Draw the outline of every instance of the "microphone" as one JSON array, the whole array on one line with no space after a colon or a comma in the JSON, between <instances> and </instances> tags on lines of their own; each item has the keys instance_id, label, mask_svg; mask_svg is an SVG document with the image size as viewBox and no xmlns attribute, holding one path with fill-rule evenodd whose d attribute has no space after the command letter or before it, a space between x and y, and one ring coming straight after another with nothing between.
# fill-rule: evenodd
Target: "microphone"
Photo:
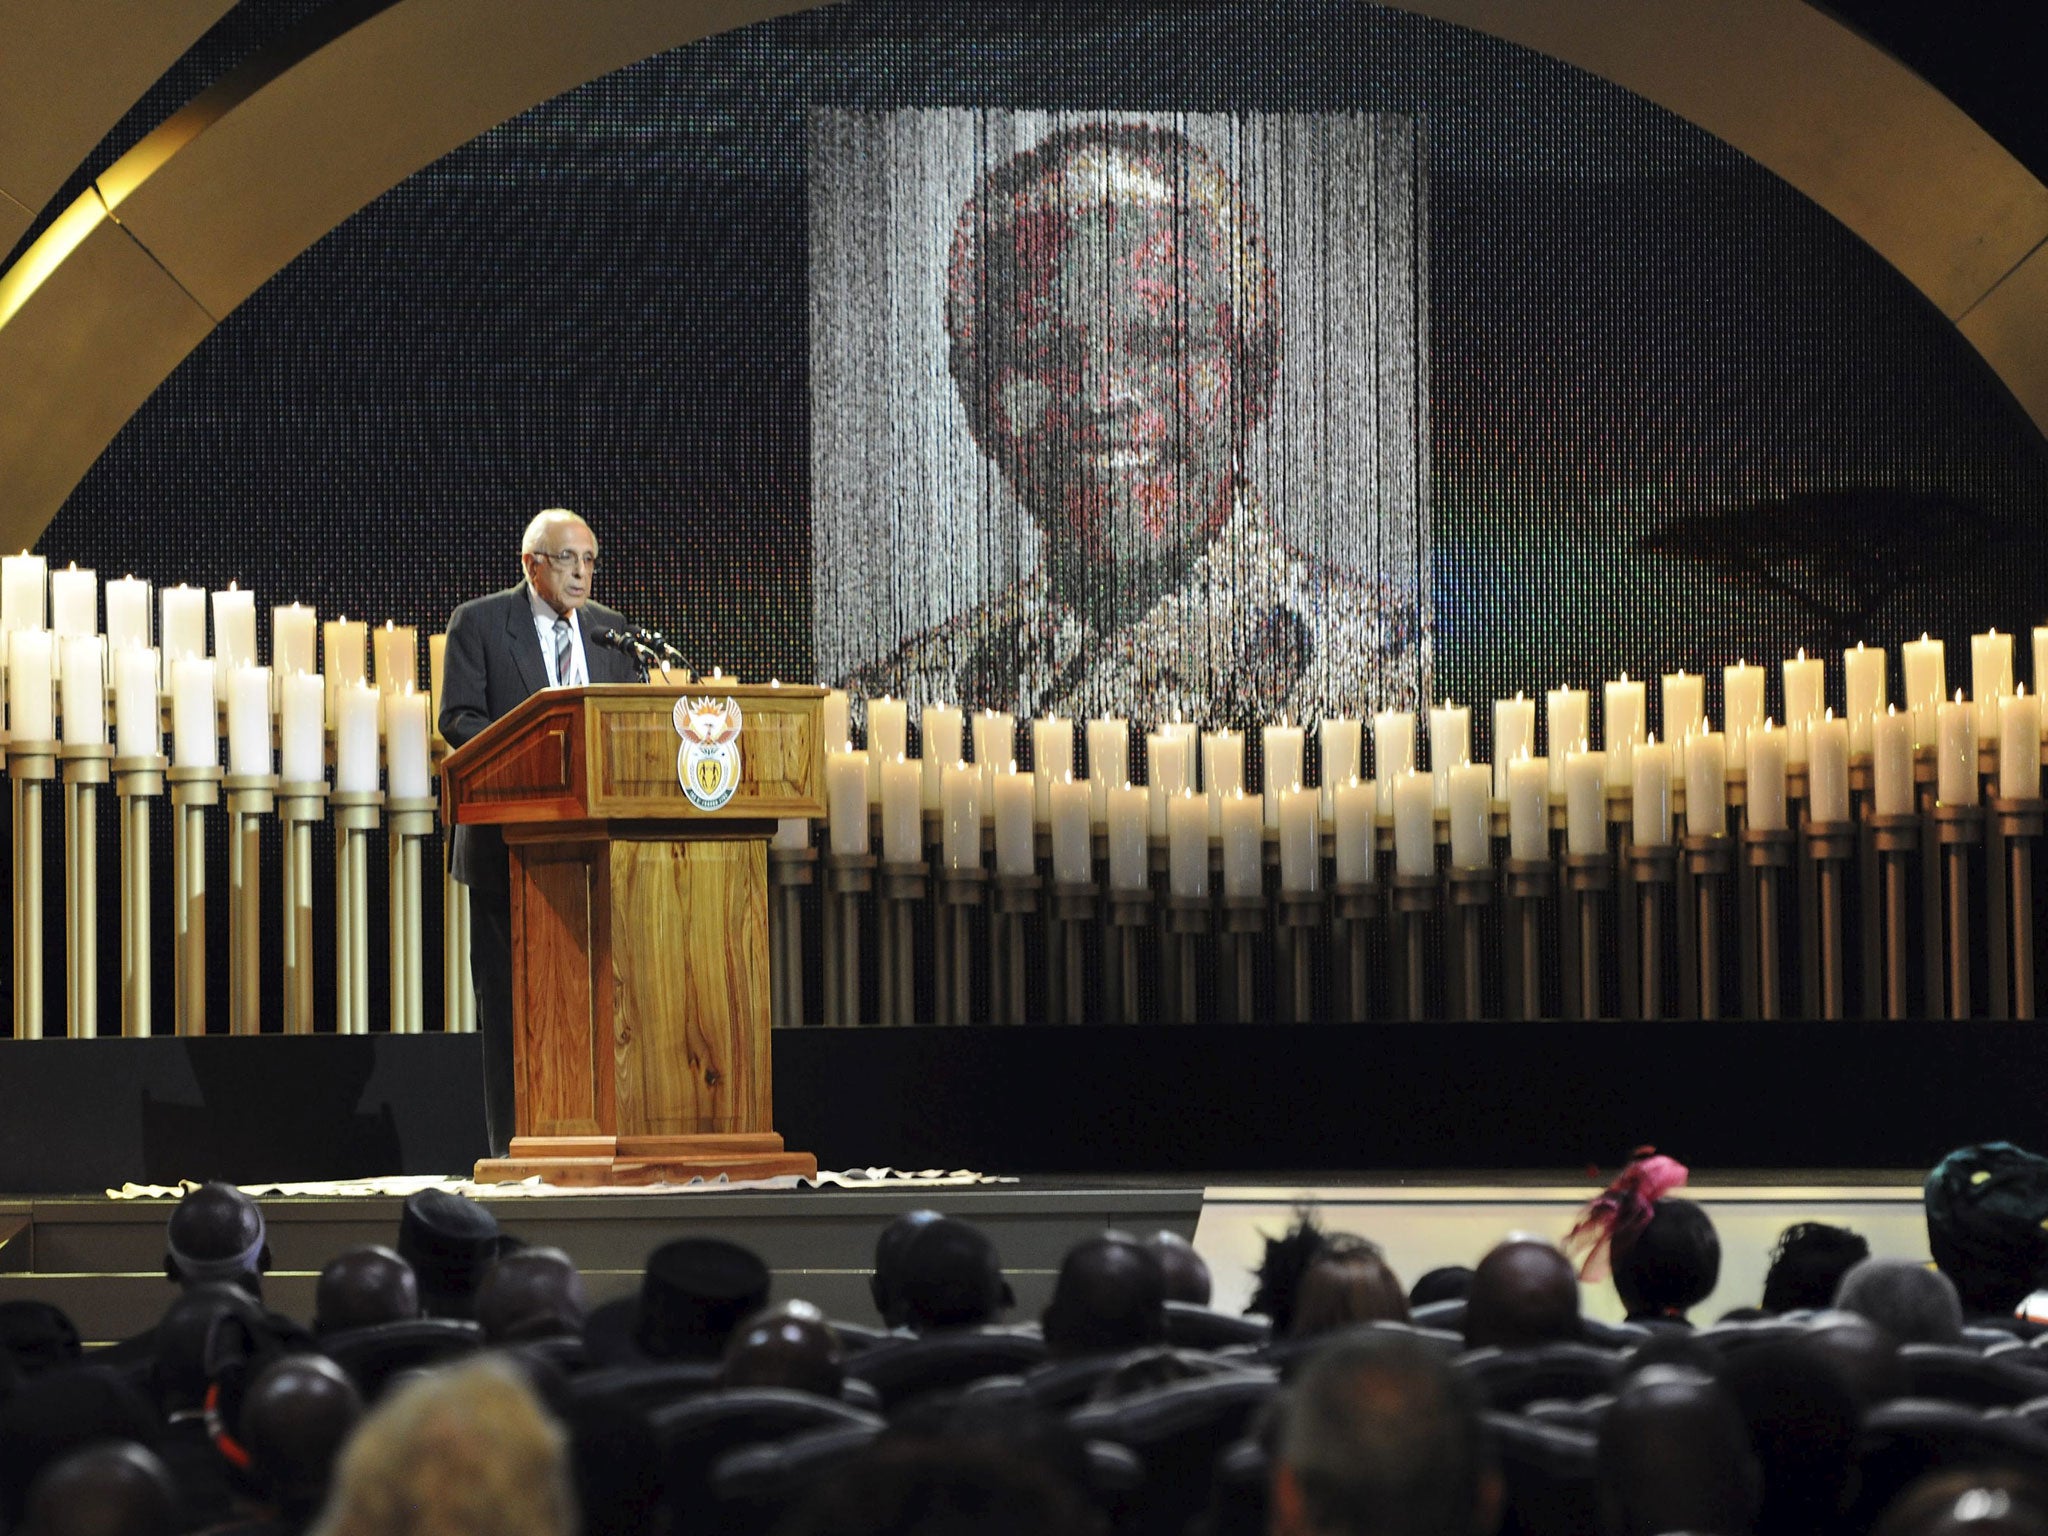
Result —
<instances>
[{"instance_id":1,"label":"microphone","mask_svg":"<svg viewBox=\"0 0 2048 1536\"><path fill-rule=\"evenodd\" d=\"M633 634L615 629L608 629L592 634L591 638L594 643L632 657L644 667L650 663L659 666L660 658Z\"/></svg>"},{"instance_id":2,"label":"microphone","mask_svg":"<svg viewBox=\"0 0 2048 1536\"><path fill-rule=\"evenodd\" d=\"M686 671L690 670L686 659L680 651L668 641L660 631L650 631L643 628L636 631L637 636L660 652L668 664Z\"/></svg>"}]
</instances>

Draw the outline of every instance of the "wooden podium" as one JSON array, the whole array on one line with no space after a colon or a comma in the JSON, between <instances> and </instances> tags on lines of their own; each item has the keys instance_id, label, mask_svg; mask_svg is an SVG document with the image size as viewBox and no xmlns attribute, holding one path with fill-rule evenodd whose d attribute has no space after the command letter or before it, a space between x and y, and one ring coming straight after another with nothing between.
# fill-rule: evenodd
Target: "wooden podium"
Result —
<instances>
[{"instance_id":1,"label":"wooden podium","mask_svg":"<svg viewBox=\"0 0 2048 1536\"><path fill-rule=\"evenodd\" d=\"M479 1161L475 1178L488 1183L541 1175L552 1183L621 1184L816 1173L814 1156L785 1150L772 1125L766 849L777 818L821 816L820 688L737 685L722 679L688 686L653 684L551 689L534 695L446 758L440 780L447 823L499 825L509 847L517 1123L508 1158ZM724 805L703 810L686 795L678 700L726 702L738 706L738 781Z\"/></svg>"}]
</instances>

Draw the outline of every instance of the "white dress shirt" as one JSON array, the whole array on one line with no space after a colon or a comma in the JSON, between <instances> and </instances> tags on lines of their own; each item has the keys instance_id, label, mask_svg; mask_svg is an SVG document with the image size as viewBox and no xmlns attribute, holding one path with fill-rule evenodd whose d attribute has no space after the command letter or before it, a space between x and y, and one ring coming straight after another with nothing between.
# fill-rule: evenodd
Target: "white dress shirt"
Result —
<instances>
[{"instance_id":1,"label":"white dress shirt","mask_svg":"<svg viewBox=\"0 0 2048 1536\"><path fill-rule=\"evenodd\" d=\"M529 582L527 592L550 686L570 686L588 684L589 674L578 614L574 609L568 615L560 615L540 597ZM568 620L570 640L569 676L556 676L556 620L564 617Z\"/></svg>"}]
</instances>

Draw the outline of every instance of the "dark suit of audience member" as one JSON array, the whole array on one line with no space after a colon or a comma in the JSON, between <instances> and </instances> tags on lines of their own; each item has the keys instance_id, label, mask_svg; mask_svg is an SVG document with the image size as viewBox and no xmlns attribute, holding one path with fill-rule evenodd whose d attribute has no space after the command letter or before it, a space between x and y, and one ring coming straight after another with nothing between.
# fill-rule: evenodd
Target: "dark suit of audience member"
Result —
<instances>
[{"instance_id":1,"label":"dark suit of audience member","mask_svg":"<svg viewBox=\"0 0 2048 1536\"><path fill-rule=\"evenodd\" d=\"M1043 1337L1049 1353L1057 1359L1122 1351L1163 1343L1165 1335L1165 1277L1157 1256L1144 1244L1122 1233L1109 1233L1076 1245L1063 1259L1052 1298L1041 1318Z\"/></svg>"}]
</instances>

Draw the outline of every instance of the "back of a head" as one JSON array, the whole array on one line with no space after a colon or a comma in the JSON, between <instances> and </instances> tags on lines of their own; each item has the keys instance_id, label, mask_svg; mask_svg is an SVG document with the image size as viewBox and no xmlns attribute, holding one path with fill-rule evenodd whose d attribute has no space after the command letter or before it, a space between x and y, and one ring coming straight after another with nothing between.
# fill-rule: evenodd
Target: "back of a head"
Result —
<instances>
[{"instance_id":1,"label":"back of a head","mask_svg":"<svg viewBox=\"0 0 2048 1536\"><path fill-rule=\"evenodd\" d=\"M210 1282L186 1287L165 1312L156 1329L152 1381L160 1406L170 1413L200 1407L215 1376L210 1352L221 1318L235 1318L247 1333L260 1327L265 1316L259 1304L240 1287L224 1282Z\"/></svg>"},{"instance_id":2,"label":"back of a head","mask_svg":"<svg viewBox=\"0 0 2048 1536\"><path fill-rule=\"evenodd\" d=\"M1464 1300L1469 1294L1474 1276L1474 1270L1464 1265L1438 1266L1426 1272L1412 1286L1408 1298L1411 1309L1446 1302Z\"/></svg>"},{"instance_id":3,"label":"back of a head","mask_svg":"<svg viewBox=\"0 0 2048 1536\"><path fill-rule=\"evenodd\" d=\"M1833 1528L1850 1492L1862 1405L1827 1355L1803 1338L1759 1344L1730 1353L1719 1376L1743 1417L1763 1474L1763 1502L1756 1526L1757 1536L1800 1536Z\"/></svg>"},{"instance_id":4,"label":"back of a head","mask_svg":"<svg viewBox=\"0 0 2048 1536\"><path fill-rule=\"evenodd\" d=\"M107 1440L130 1441L154 1449L163 1429L157 1412L136 1386L110 1367L86 1364L53 1371L24 1381L0 1408L0 1529L12 1527L20 1521L29 1489L40 1472L77 1450Z\"/></svg>"},{"instance_id":5,"label":"back of a head","mask_svg":"<svg viewBox=\"0 0 2048 1536\"><path fill-rule=\"evenodd\" d=\"M1531 1237L1512 1237L1493 1248L1477 1265L1467 1300L1463 1334L1468 1347L1516 1348L1581 1338L1579 1283L1569 1260L1555 1246Z\"/></svg>"},{"instance_id":6,"label":"back of a head","mask_svg":"<svg viewBox=\"0 0 2048 1536\"><path fill-rule=\"evenodd\" d=\"M1944 1273L1907 1260L1873 1257L1853 1266L1842 1278L1835 1299L1836 1307L1863 1316L1883 1329L1899 1344L1922 1343L1954 1344L1962 1340L1962 1309L1954 1286Z\"/></svg>"},{"instance_id":7,"label":"back of a head","mask_svg":"<svg viewBox=\"0 0 2048 1536\"><path fill-rule=\"evenodd\" d=\"M1996 1142L1962 1147L1944 1157L1928 1174L1922 1191L1930 1251L1940 1270L1951 1279L1969 1315L2010 1316L2029 1293L2048 1283L2048 1169L2048 1159L2006 1142Z\"/></svg>"},{"instance_id":8,"label":"back of a head","mask_svg":"<svg viewBox=\"0 0 2048 1536\"><path fill-rule=\"evenodd\" d=\"M344 1250L323 1266L317 1281L313 1330L317 1336L387 1323L415 1319L422 1315L419 1286L411 1264L394 1250L382 1245L365 1245Z\"/></svg>"},{"instance_id":9,"label":"back of a head","mask_svg":"<svg viewBox=\"0 0 2048 1536\"><path fill-rule=\"evenodd\" d=\"M414 1269L423 1309L427 1315L467 1319L474 1315L476 1293L505 1244L496 1218L485 1206L453 1192L432 1188L408 1196L402 1211L397 1250Z\"/></svg>"},{"instance_id":10,"label":"back of a head","mask_svg":"<svg viewBox=\"0 0 2048 1536\"><path fill-rule=\"evenodd\" d=\"M995 1321L1015 1301L994 1245L980 1229L955 1218L941 1217L918 1226L903 1244L895 1268L895 1290L900 1324L916 1331L983 1325Z\"/></svg>"},{"instance_id":11,"label":"back of a head","mask_svg":"<svg viewBox=\"0 0 2048 1536\"><path fill-rule=\"evenodd\" d=\"M1647 1221L1632 1232L1616 1234L1612 1247L1612 1279L1631 1319L1660 1318L1679 1319L1710 1295L1718 1282L1721 1258L1719 1238L1703 1207L1684 1198L1664 1197L1651 1204Z\"/></svg>"},{"instance_id":12,"label":"back of a head","mask_svg":"<svg viewBox=\"0 0 2048 1536\"><path fill-rule=\"evenodd\" d=\"M1408 1322L1411 1313L1401 1284L1376 1245L1347 1233L1333 1237L1304 1273L1294 1309L1289 1337L1303 1338L1355 1324L1379 1321Z\"/></svg>"},{"instance_id":13,"label":"back of a head","mask_svg":"<svg viewBox=\"0 0 2048 1536\"><path fill-rule=\"evenodd\" d=\"M1601 1422L1596 1459L1597 1492L1609 1536L1650 1536L1681 1531L1708 1536L1743 1536L1751 1530L1761 1499L1761 1474L1742 1418L1727 1391L1709 1378L1673 1366L1647 1368L1624 1384Z\"/></svg>"},{"instance_id":14,"label":"back of a head","mask_svg":"<svg viewBox=\"0 0 2048 1536\"><path fill-rule=\"evenodd\" d=\"M874 1443L831 1476L780 1525L777 1536L1086 1536L1102 1527L1100 1515L1073 1486L1049 1470L1041 1460L988 1440L906 1435L892 1432Z\"/></svg>"},{"instance_id":15,"label":"back of a head","mask_svg":"<svg viewBox=\"0 0 2048 1536\"><path fill-rule=\"evenodd\" d=\"M238 1423L239 1439L249 1454L251 1471L281 1509L302 1512L315 1507L326 1492L336 1457L363 1414L363 1400L354 1383L340 1367L322 1355L285 1355L265 1367L243 1396Z\"/></svg>"},{"instance_id":16,"label":"back of a head","mask_svg":"<svg viewBox=\"0 0 2048 1536\"><path fill-rule=\"evenodd\" d=\"M409 1382L364 1419L342 1454L316 1536L570 1536L578 1523L569 1480L565 1438L515 1367L487 1355Z\"/></svg>"},{"instance_id":17,"label":"back of a head","mask_svg":"<svg viewBox=\"0 0 2048 1536\"><path fill-rule=\"evenodd\" d=\"M928 1224L941 1219L941 1213L928 1209L918 1209L899 1215L884 1227L876 1242L874 1268L870 1281L871 1296L884 1325L893 1328L905 1326L897 1286L901 1254L915 1233Z\"/></svg>"},{"instance_id":18,"label":"back of a head","mask_svg":"<svg viewBox=\"0 0 2048 1536\"><path fill-rule=\"evenodd\" d=\"M1818 1359L1825 1361L1856 1397L1861 1411L1867 1413L1872 1407L1905 1394L1909 1385L1897 1342L1884 1329L1858 1313L1837 1309L1816 1313L1807 1323L1802 1340Z\"/></svg>"},{"instance_id":19,"label":"back of a head","mask_svg":"<svg viewBox=\"0 0 2048 1536\"><path fill-rule=\"evenodd\" d=\"M1056 1356L1071 1356L1133 1348L1163 1342L1165 1330L1165 1280L1157 1257L1144 1245L1124 1234L1110 1233L1077 1244L1064 1257L1051 1300L1041 1319L1048 1352Z\"/></svg>"},{"instance_id":20,"label":"back of a head","mask_svg":"<svg viewBox=\"0 0 2048 1536\"><path fill-rule=\"evenodd\" d=\"M741 1323L767 1305L771 1274L759 1256L739 1245L719 1238L694 1237L674 1240L654 1250L643 1276L635 1334L636 1345L653 1359L719 1359Z\"/></svg>"},{"instance_id":21,"label":"back of a head","mask_svg":"<svg viewBox=\"0 0 2048 1536\"><path fill-rule=\"evenodd\" d=\"M37 1477L27 1497L22 1536L169 1536L182 1528L177 1485L161 1460L152 1452L132 1442L109 1441L78 1450L49 1466Z\"/></svg>"},{"instance_id":22,"label":"back of a head","mask_svg":"<svg viewBox=\"0 0 2048 1536\"><path fill-rule=\"evenodd\" d=\"M79 1332L69 1316L56 1306L40 1300L20 1299L0 1302L0 1355L20 1377L30 1377L78 1363L83 1354Z\"/></svg>"},{"instance_id":23,"label":"back of a head","mask_svg":"<svg viewBox=\"0 0 2048 1536\"><path fill-rule=\"evenodd\" d=\"M844 1386L844 1356L840 1340L819 1309L811 1303L793 1300L753 1317L734 1334L726 1349L719 1380L721 1387L776 1387L836 1398Z\"/></svg>"},{"instance_id":24,"label":"back of a head","mask_svg":"<svg viewBox=\"0 0 2048 1536\"><path fill-rule=\"evenodd\" d=\"M1891 1503L1873 1530L1873 1536L2048 1536L2048 1487L2040 1478L2015 1471L1977 1468L1934 1472L1909 1487Z\"/></svg>"},{"instance_id":25,"label":"back of a head","mask_svg":"<svg viewBox=\"0 0 2048 1536\"><path fill-rule=\"evenodd\" d=\"M1152 1234L1143 1241L1159 1260L1165 1279L1167 1300L1208 1307L1213 1293L1212 1277L1208 1266L1188 1240L1175 1232L1163 1229Z\"/></svg>"},{"instance_id":26,"label":"back of a head","mask_svg":"<svg viewBox=\"0 0 2048 1536\"><path fill-rule=\"evenodd\" d=\"M223 1280L253 1289L269 1261L265 1219L256 1201L231 1184L214 1180L191 1190L180 1199L168 1218L166 1236L166 1273L172 1280L184 1285Z\"/></svg>"},{"instance_id":27,"label":"back of a head","mask_svg":"<svg viewBox=\"0 0 2048 1536\"><path fill-rule=\"evenodd\" d=\"M567 1253L555 1247L530 1247L502 1256L488 1272L477 1294L476 1319L492 1344L523 1342L577 1333L588 1311L588 1294L579 1271Z\"/></svg>"},{"instance_id":28,"label":"back of a head","mask_svg":"<svg viewBox=\"0 0 2048 1536\"><path fill-rule=\"evenodd\" d=\"M1371 1332L1346 1334L1318 1352L1295 1381L1283 1404L1273 1496L1282 1527L1319 1536L1465 1536L1490 1529L1496 1486L1479 1406L1469 1387L1430 1346L1409 1336Z\"/></svg>"},{"instance_id":29,"label":"back of a head","mask_svg":"<svg viewBox=\"0 0 2048 1536\"><path fill-rule=\"evenodd\" d=\"M1830 1307L1842 1275L1871 1253L1867 1240L1849 1229L1820 1222L1802 1222L1785 1227L1774 1247L1760 1302L1766 1314Z\"/></svg>"}]
</instances>

